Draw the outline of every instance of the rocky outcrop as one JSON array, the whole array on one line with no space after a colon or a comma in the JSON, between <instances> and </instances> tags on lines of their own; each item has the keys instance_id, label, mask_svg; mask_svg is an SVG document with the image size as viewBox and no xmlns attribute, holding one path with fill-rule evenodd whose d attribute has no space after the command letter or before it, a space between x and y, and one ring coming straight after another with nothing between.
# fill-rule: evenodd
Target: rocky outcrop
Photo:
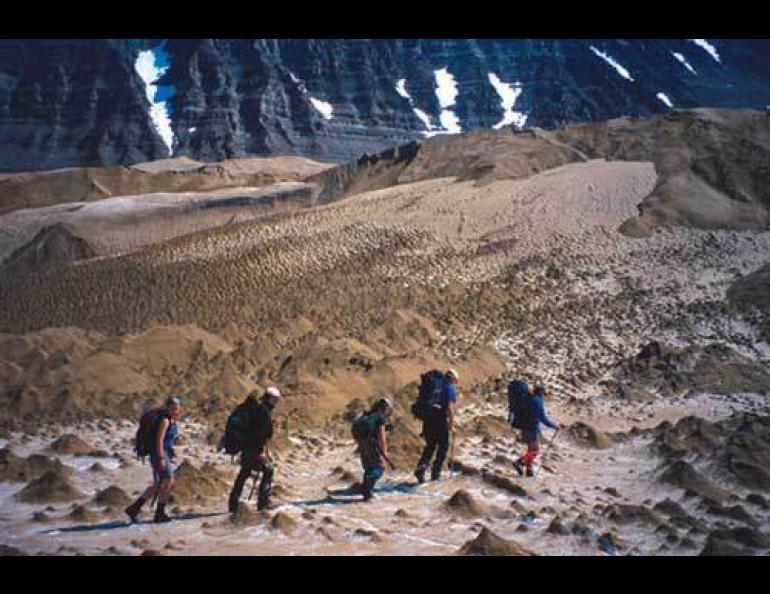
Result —
<instances>
[{"instance_id":1,"label":"rocky outcrop","mask_svg":"<svg viewBox=\"0 0 770 594\"><path fill-rule=\"evenodd\" d=\"M181 154L208 161L252 154L298 154L342 162L432 133L516 125L549 127L626 115L645 116L675 107L763 107L768 103L767 40L708 40L716 55L688 40L366 39L253 39L73 40L1 40L0 54L0 164L10 171L84 165L127 164ZM167 115L161 124L150 116L151 103Z\"/></svg>"},{"instance_id":2,"label":"rocky outcrop","mask_svg":"<svg viewBox=\"0 0 770 594\"><path fill-rule=\"evenodd\" d=\"M704 346L690 346L686 348L676 348L654 341L644 346L638 354L621 362L614 371L614 379L606 383L611 390L625 399L646 399L677 394L688 391L728 394L738 392L760 392L770 387L770 375L761 364L740 354L725 344L715 343Z\"/></svg>"},{"instance_id":3,"label":"rocky outcrop","mask_svg":"<svg viewBox=\"0 0 770 594\"><path fill-rule=\"evenodd\" d=\"M770 264L766 264L752 273L738 279L728 288L727 296L730 301L745 309L756 308L765 314L765 318L762 322L762 337L766 342L770 342Z\"/></svg>"}]
</instances>

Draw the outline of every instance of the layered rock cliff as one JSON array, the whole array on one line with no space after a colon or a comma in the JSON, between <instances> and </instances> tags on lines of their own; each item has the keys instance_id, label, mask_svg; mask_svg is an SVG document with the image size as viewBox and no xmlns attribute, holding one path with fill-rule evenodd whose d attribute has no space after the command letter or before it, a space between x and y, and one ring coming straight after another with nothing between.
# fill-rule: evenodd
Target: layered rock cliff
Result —
<instances>
[{"instance_id":1,"label":"layered rock cliff","mask_svg":"<svg viewBox=\"0 0 770 594\"><path fill-rule=\"evenodd\" d=\"M765 108L770 102L770 40L461 40L197 39L145 40L0 40L0 170L12 171L83 165L127 164L175 155L210 161L249 155L294 154L332 161L346 161L421 137L480 128L537 126L546 128L625 115L642 116L672 109L701 106Z\"/></svg>"}]
</instances>

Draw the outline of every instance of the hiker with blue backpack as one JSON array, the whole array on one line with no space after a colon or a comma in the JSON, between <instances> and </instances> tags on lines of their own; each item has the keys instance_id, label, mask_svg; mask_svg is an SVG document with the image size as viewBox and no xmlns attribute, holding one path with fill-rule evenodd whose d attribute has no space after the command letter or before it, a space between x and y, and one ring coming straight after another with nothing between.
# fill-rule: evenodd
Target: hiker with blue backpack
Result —
<instances>
[{"instance_id":1,"label":"hiker with blue backpack","mask_svg":"<svg viewBox=\"0 0 770 594\"><path fill-rule=\"evenodd\" d=\"M145 502L156 497L158 501L153 521L158 523L171 521L171 517L164 512L173 483L175 467L172 461L175 456L173 446L178 433L177 421L181 411L181 399L172 395L166 401L164 407L153 409L143 414L140 421L135 440L135 450L138 458L149 457L153 473L153 484L144 491L137 500L124 510L131 521L135 522Z\"/></svg>"},{"instance_id":2,"label":"hiker with blue backpack","mask_svg":"<svg viewBox=\"0 0 770 594\"><path fill-rule=\"evenodd\" d=\"M542 383L536 384L534 392L530 391L529 386L523 380L517 380L510 383L508 387L509 422L513 428L520 430L520 441L527 443L527 450L521 457L514 462L514 467L521 477L525 471L528 477L534 476L533 468L534 462L539 453L540 438L541 432L540 425L541 423L557 431L563 427L561 423L556 423L549 418L545 410L544 399L547 393L547 387Z\"/></svg>"},{"instance_id":3,"label":"hiker with blue backpack","mask_svg":"<svg viewBox=\"0 0 770 594\"><path fill-rule=\"evenodd\" d=\"M274 473L274 465L269 455L268 444L273 435L272 411L281 399L281 394L277 387L270 387L263 394L259 402L253 392L233 411L227 421L225 433L219 447L229 454L241 453L240 470L236 478L229 497L228 508L231 514L237 513L242 492L245 484L252 473L261 472L261 479L258 490L258 510L271 509L270 497L272 490L272 481Z\"/></svg>"},{"instance_id":4,"label":"hiker with blue backpack","mask_svg":"<svg viewBox=\"0 0 770 594\"><path fill-rule=\"evenodd\" d=\"M432 465L431 480L435 481L440 479L442 470L449 448L450 436L453 432L454 423L455 407L457 400L457 384L459 380L459 375L456 370L450 369L445 373L435 370L422 375L418 398L412 409L413 414L423 422L422 436L425 440L426 444L414 473L419 483L423 483L425 479L425 473L435 453L435 459Z\"/></svg>"},{"instance_id":5,"label":"hiker with blue backpack","mask_svg":"<svg viewBox=\"0 0 770 594\"><path fill-rule=\"evenodd\" d=\"M391 460L388 450L387 435L387 421L393 410L393 405L388 397L380 397L373 405L369 411L355 418L352 424L352 434L358 445L364 474L360 488L364 501L369 501L373 496L373 490L376 483L382 476L384 472L384 461L388 463L392 470L395 470L395 466Z\"/></svg>"}]
</instances>

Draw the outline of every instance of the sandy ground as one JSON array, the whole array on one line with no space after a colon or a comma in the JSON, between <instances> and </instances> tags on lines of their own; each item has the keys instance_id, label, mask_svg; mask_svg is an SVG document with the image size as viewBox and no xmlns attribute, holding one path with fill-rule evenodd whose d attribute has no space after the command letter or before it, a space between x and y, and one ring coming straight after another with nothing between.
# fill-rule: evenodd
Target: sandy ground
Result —
<instances>
[{"instance_id":1,"label":"sandy ground","mask_svg":"<svg viewBox=\"0 0 770 594\"><path fill-rule=\"evenodd\" d=\"M283 282L343 270L363 254L377 254L364 262L370 275L403 284L463 282L521 294L516 317L494 311L463 335L447 340L445 348L458 358L475 340L492 341L512 374L545 379L552 388L551 413L561 421L587 423L599 430L623 433L692 415L718 421L740 411L768 414L767 386L754 392L718 394L688 390L647 401L624 401L607 393L603 386L621 362L653 339L675 346L725 344L764 369L770 369L770 347L757 338L757 316L725 307L726 289L735 278L758 269L770 256L770 233L670 229L636 240L616 231L655 185L656 173L651 163L589 161L560 167L519 181L497 181L483 186L441 178L370 192L273 220L203 233L147 252L154 266L172 273L182 262L197 268L234 258L251 282ZM68 507L58 505L45 526L29 521L30 514L45 507L15 503L12 495L24 485L2 483L0 507L3 542L33 553L135 554L150 548L173 554L452 554L485 527L538 553L556 555L699 554L711 529L744 525L739 520L714 516L701 501L686 497L682 489L658 482L664 461L651 450L652 435L641 432L601 450L561 436L536 480L515 477L510 463L520 447L508 433L485 440L471 433L458 444L457 460L507 478L527 491L518 497L475 476L460 475L416 488L409 468L386 474L374 503L327 501L325 487L342 487L336 467L359 475L352 444L319 429L289 435L293 447L280 457L277 482L281 507L255 526L233 527L223 514L226 492L207 504L179 510L180 519L167 526L117 524L119 514L74 530ZM652 505L669 497L705 524L704 530L688 531L674 526L612 520L607 511L617 504ZM134 466L121 470L108 469L97 477L79 470L72 481L89 495L106 484L117 484L131 495L146 481L147 467ZM132 427L124 426L105 436L84 427L55 429L76 432L95 445L127 455ZM227 476L234 470L203 441L203 427L192 426L192 440L182 450L197 465L213 459ZM468 427L487 415L503 418L502 394L485 393L488 400L464 409L460 424ZM759 532L770 531L769 511L745 501L749 491L717 476L716 480L749 510ZM444 505L459 488L468 491L485 511L458 516ZM15 435L9 439L13 450L26 455L43 447L54 435L42 440ZM190 298L214 309L220 301L209 298L201 278L189 279L197 291ZM277 514L287 514L297 525L285 532L272 524ZM556 535L546 529L558 515L570 534ZM236 294L241 285L217 286L217 296ZM108 305L118 314L125 303L117 298ZM409 239L391 244L384 240L397 234ZM609 547L600 537L609 533L617 546Z\"/></svg>"},{"instance_id":2,"label":"sandy ground","mask_svg":"<svg viewBox=\"0 0 770 594\"><path fill-rule=\"evenodd\" d=\"M328 497L327 489L342 489L350 484L350 479L340 480L340 469L360 475L354 443L309 431L292 437L295 447L278 457L276 510L254 526L234 526L226 519L226 492L206 503L177 509L177 521L160 526L145 522L129 526L119 513L103 513L103 507L87 504L100 519L84 523L67 518L71 505L56 504L45 523L28 521L33 513L49 507L43 504L21 504L12 498L22 485L4 483L0 492L1 542L32 553L85 554L137 554L151 548L166 554L219 555L305 555L452 555L484 526L542 555L698 554L707 535L694 535L672 528L678 539L636 523L619 523L608 518L604 508L618 503L640 505L670 498L682 501L685 508L695 516L709 519L695 500L682 499L682 489L657 482L660 459L650 455L650 437L640 436L606 449L584 448L562 434L551 447L544 444L545 464L534 478L516 478L509 464L521 447L510 434L487 442L476 436L465 437L457 446L456 458L466 465L509 478L527 493L516 495L471 476L445 473L443 480L418 486L409 470L388 471L379 484L374 502L364 503L357 497ZM120 469L117 457L59 456L62 461L76 469L72 482L87 496L76 503L87 503L97 490L115 484L131 495L143 488L150 470L139 463ZM758 408L767 415L769 404L756 395L728 397L701 395L658 411L654 417L672 419L696 412L707 418L720 418L731 408L741 410ZM113 445L114 454L130 456L131 424L124 423L108 434L82 426L58 428L56 432L73 432L100 448ZM215 462L225 476L232 477L235 469L226 458L193 436L180 449L181 457L199 465L205 461ZM482 508L482 513L468 515L447 509L446 503L460 488L468 492ZM503 416L502 405L494 401L466 407L459 420L461 427L482 415ZM9 441L15 452L26 455L43 450L47 439L12 436ZM573 535L551 534L547 528L557 515ZM285 531L273 526L271 518L286 515L297 525ZM770 529L770 510L756 510L755 518L764 530ZM201 426L183 423L182 435L202 435ZM604 545L600 537L610 532L616 547ZM98 474L88 471L96 461L106 468ZM740 521L727 521L727 526L742 526ZM747 492L732 491L741 500ZM556 406L554 415L567 419Z\"/></svg>"}]
</instances>

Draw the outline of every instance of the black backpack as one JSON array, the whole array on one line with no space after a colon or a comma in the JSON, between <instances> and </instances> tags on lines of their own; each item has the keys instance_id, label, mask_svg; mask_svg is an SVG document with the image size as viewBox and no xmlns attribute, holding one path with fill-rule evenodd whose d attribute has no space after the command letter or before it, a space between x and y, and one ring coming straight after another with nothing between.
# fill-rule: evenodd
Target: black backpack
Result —
<instances>
[{"instance_id":1,"label":"black backpack","mask_svg":"<svg viewBox=\"0 0 770 594\"><path fill-rule=\"evenodd\" d=\"M143 460L151 454L156 436L158 424L166 410L160 408L156 408L145 412L140 418L139 425L135 437L135 443L134 448L137 459Z\"/></svg>"},{"instance_id":2,"label":"black backpack","mask_svg":"<svg viewBox=\"0 0 770 594\"><path fill-rule=\"evenodd\" d=\"M425 420L431 406L440 404L446 384L446 378L443 372L436 370L432 370L421 375L418 398L411 408L412 414L418 419Z\"/></svg>"},{"instance_id":3,"label":"black backpack","mask_svg":"<svg viewBox=\"0 0 770 594\"><path fill-rule=\"evenodd\" d=\"M243 450L249 436L250 428L252 422L249 403L246 401L237 406L229 416L226 423L224 434L219 443L217 449L233 456Z\"/></svg>"},{"instance_id":4,"label":"black backpack","mask_svg":"<svg viewBox=\"0 0 770 594\"><path fill-rule=\"evenodd\" d=\"M352 421L351 426L351 430L354 440L359 443L371 439L373 436L373 415L369 413L358 414Z\"/></svg>"},{"instance_id":5,"label":"black backpack","mask_svg":"<svg viewBox=\"0 0 770 594\"><path fill-rule=\"evenodd\" d=\"M535 410L534 397L531 393L528 385L523 380L517 380L509 383L508 388L509 421L512 427L518 429L529 430L535 422L536 411Z\"/></svg>"}]
</instances>

